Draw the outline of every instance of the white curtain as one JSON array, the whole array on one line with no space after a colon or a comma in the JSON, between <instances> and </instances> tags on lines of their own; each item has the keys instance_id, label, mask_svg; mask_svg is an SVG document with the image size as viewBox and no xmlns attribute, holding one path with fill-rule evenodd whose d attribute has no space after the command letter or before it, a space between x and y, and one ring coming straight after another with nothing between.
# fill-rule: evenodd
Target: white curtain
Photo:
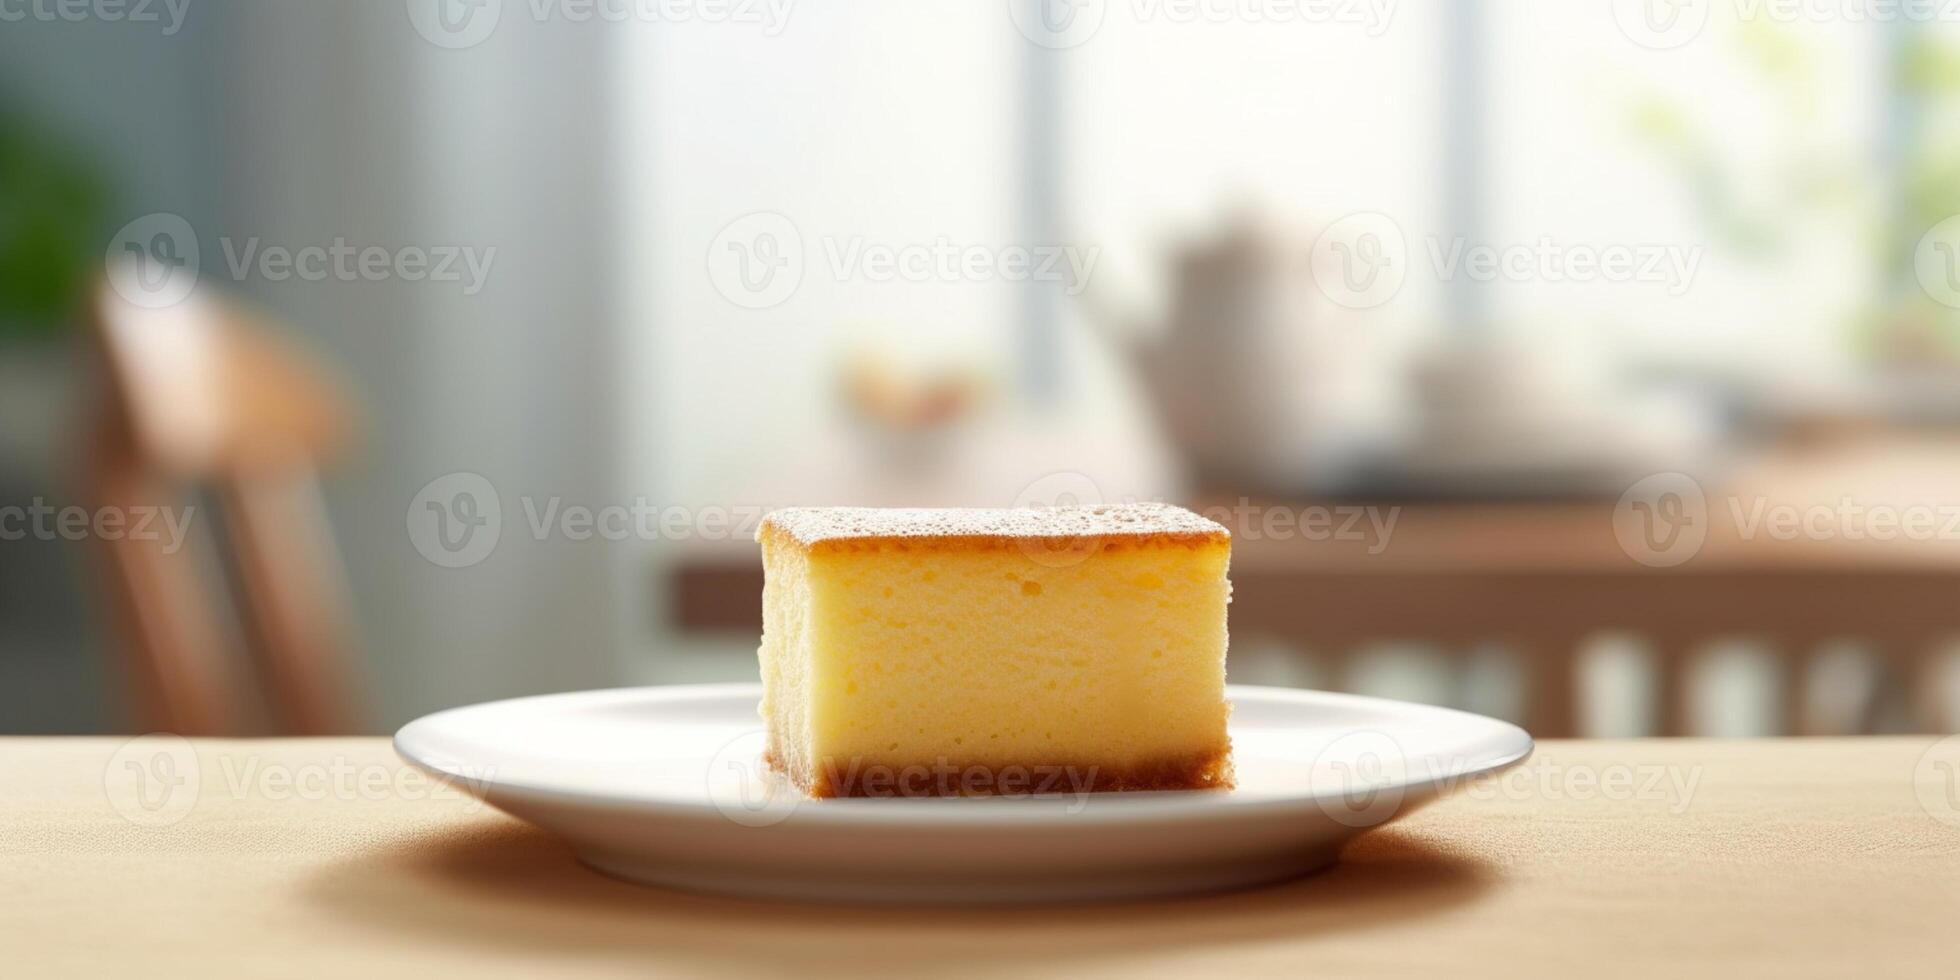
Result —
<instances>
[{"instance_id":1,"label":"white curtain","mask_svg":"<svg viewBox=\"0 0 1960 980\"><path fill-rule=\"evenodd\" d=\"M344 239L359 245L495 248L482 290L470 297L454 282L241 282L304 330L347 374L365 411L366 443L355 465L331 481L329 497L358 606L378 724L391 725L425 710L484 698L618 683L628 630L642 629L649 599L630 544L534 535L523 499L597 507L627 498L617 452L621 366L616 354L614 232L609 25L535 21L513 4L487 39L462 51L439 48L414 31L401 3L239 2L208 11L216 26L209 76L221 162L214 233L298 245ZM407 534L407 509L421 486L452 471L481 473L498 492L503 519L496 551L470 568L441 568L420 556Z\"/></svg>"}]
</instances>

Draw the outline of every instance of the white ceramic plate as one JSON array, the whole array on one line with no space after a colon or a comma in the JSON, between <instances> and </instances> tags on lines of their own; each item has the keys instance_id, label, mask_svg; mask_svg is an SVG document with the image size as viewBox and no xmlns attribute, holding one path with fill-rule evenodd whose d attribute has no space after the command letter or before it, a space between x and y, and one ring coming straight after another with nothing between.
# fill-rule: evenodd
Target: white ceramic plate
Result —
<instances>
[{"instance_id":1,"label":"white ceramic plate","mask_svg":"<svg viewBox=\"0 0 1960 980\"><path fill-rule=\"evenodd\" d=\"M408 762L454 782L505 811L563 836L588 865L622 878L696 891L796 899L890 902L1031 902L1134 898L1240 887L1282 879L1323 867L1353 836L1408 812L1471 777L1515 765L1530 753L1533 741L1516 726L1467 713L1366 697L1259 687L1233 687L1231 726L1239 788L1229 791L1027 795L1019 797L808 800L762 767L757 685L706 685L597 691L523 698L443 711L412 722L395 735L395 748Z\"/></svg>"}]
</instances>

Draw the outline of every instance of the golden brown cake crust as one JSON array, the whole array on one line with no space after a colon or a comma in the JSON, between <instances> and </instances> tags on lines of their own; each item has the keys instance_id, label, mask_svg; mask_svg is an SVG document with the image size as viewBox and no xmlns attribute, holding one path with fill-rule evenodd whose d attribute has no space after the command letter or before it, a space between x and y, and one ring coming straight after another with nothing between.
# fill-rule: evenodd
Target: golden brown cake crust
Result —
<instances>
[{"instance_id":1,"label":"golden brown cake crust","mask_svg":"<svg viewBox=\"0 0 1960 980\"><path fill-rule=\"evenodd\" d=\"M1228 789L1235 785L1229 743L1200 754L1123 764L1099 763L1059 763L997 766L967 765L941 760L935 763L825 760L812 775L811 785L799 787L816 798L856 797L1015 796L1062 793ZM774 752L765 754L765 762L800 784L798 774L786 772Z\"/></svg>"},{"instance_id":2,"label":"golden brown cake crust","mask_svg":"<svg viewBox=\"0 0 1960 980\"><path fill-rule=\"evenodd\" d=\"M1227 544L1231 536L1225 527L1188 510L1159 502L1081 507L1044 507L1001 509L955 508L786 508L766 515L756 533L759 541L775 540L807 549L855 550L865 547L971 550L1020 546L1024 543L1093 540L1106 546L1189 545Z\"/></svg>"}]
</instances>

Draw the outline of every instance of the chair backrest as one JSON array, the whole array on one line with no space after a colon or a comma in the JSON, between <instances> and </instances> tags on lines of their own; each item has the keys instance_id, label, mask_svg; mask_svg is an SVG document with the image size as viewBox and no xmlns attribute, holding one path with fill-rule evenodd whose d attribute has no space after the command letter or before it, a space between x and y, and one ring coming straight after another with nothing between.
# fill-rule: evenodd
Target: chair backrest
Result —
<instances>
[{"instance_id":1,"label":"chair backrest","mask_svg":"<svg viewBox=\"0 0 1960 980\"><path fill-rule=\"evenodd\" d=\"M203 552L157 535L103 536L106 592L119 622L132 695L144 728L188 734L243 734L263 725L293 735L347 733L359 729L351 697L345 580L326 527L316 472L347 445L351 428L344 401L304 355L283 343L262 319L200 289L176 304L156 308L131 302L105 280L92 297L89 330L95 354L95 406L88 438L86 483L92 506L133 515L181 506L191 491L207 490L217 503L220 521L191 521L192 533L214 541L230 583ZM249 668L225 654L232 636L240 636L251 655ZM222 628L233 617L240 629Z\"/></svg>"}]
</instances>

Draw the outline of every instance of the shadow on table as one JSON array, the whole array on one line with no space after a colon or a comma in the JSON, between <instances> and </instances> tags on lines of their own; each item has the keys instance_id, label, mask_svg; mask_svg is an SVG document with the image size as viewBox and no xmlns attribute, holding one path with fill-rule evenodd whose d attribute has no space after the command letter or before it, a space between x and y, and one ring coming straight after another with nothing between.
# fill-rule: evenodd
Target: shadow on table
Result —
<instances>
[{"instance_id":1,"label":"shadow on table","mask_svg":"<svg viewBox=\"0 0 1960 980\"><path fill-rule=\"evenodd\" d=\"M816 966L847 968L914 963L1062 966L1074 960L1116 960L1324 933L1347 933L1419 919L1471 901L1491 885L1495 874L1478 858L1444 848L1404 829L1383 829L1353 843L1336 866L1307 878L1249 891L1172 900L1058 907L942 908L801 905L698 896L627 884L578 865L568 847L543 831L497 817L463 830L401 842L332 867L313 882L312 897L330 910L403 935L408 941L461 944L489 954L501 951L626 962L643 961L693 971L777 972Z\"/></svg>"}]
</instances>

